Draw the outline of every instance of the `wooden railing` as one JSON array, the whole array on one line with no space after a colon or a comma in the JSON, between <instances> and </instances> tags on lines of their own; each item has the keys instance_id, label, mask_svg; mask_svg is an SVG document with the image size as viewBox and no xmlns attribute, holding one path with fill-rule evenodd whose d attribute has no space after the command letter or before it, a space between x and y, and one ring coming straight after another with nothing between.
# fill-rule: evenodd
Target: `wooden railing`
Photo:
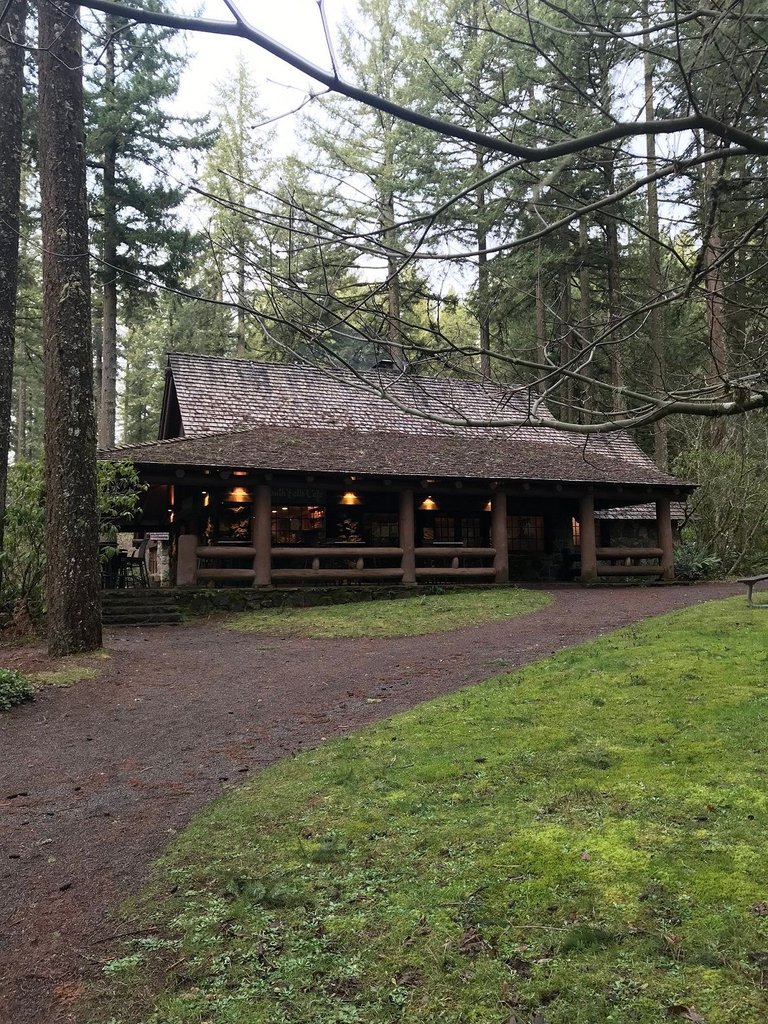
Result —
<instances>
[{"instance_id":1,"label":"wooden railing","mask_svg":"<svg viewBox=\"0 0 768 1024\"><path fill-rule=\"evenodd\" d=\"M496 553L495 548L479 547L460 547L435 545L426 547L416 547L415 552L417 564L415 572L416 578L433 577L495 577L494 565L468 565L464 564L468 558L483 561L490 559L492 563ZM450 564L426 565L417 563L425 560L443 563L450 561Z\"/></svg>"},{"instance_id":2,"label":"wooden railing","mask_svg":"<svg viewBox=\"0 0 768 1024\"><path fill-rule=\"evenodd\" d=\"M663 571L660 563L664 553L662 548L654 547L598 547L595 552L598 560L597 571L598 576L607 576L660 575ZM640 560L653 559L657 560L658 564L638 564ZM600 564L607 561L613 564Z\"/></svg>"},{"instance_id":3,"label":"wooden railing","mask_svg":"<svg viewBox=\"0 0 768 1024\"><path fill-rule=\"evenodd\" d=\"M359 545L335 545L324 547L272 547L270 551L271 579L275 581L351 580L380 579L403 580L403 547L378 547ZM435 545L415 548L415 579L434 578L495 578L494 561L495 548L446 546ZM196 547L198 563L195 575L196 581L236 582L241 581L255 582L257 550L251 546L200 546ZM220 565L205 565L210 561L227 563L248 562L248 566L228 564Z\"/></svg>"},{"instance_id":4,"label":"wooden railing","mask_svg":"<svg viewBox=\"0 0 768 1024\"><path fill-rule=\"evenodd\" d=\"M271 575L274 580L299 580L332 579L354 580L369 579L403 579L403 570L401 564L403 549L399 547L381 547L350 545L323 547L275 547L271 549L272 568ZM286 560L301 561L304 564L285 567L275 566L276 561ZM376 562L396 560L396 565L370 565L371 561ZM338 564L328 565L329 560Z\"/></svg>"},{"instance_id":5,"label":"wooden railing","mask_svg":"<svg viewBox=\"0 0 768 1024\"><path fill-rule=\"evenodd\" d=\"M256 578L253 563L256 553L255 548L248 546L220 546L198 546L196 550L198 565L196 572L196 580L201 581L207 580L218 581L252 581ZM242 560L251 562L249 567L226 566L222 567L209 567L200 565L200 560L210 560L233 561Z\"/></svg>"}]
</instances>

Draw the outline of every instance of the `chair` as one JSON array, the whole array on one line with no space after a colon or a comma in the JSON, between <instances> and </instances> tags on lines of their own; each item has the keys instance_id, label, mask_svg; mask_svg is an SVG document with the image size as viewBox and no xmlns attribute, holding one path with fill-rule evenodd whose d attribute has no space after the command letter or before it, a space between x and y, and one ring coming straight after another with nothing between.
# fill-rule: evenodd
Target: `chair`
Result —
<instances>
[{"instance_id":1,"label":"chair","mask_svg":"<svg viewBox=\"0 0 768 1024\"><path fill-rule=\"evenodd\" d=\"M146 551L149 541L149 535L146 533L138 548L133 550L131 554L124 556L121 566L122 583L123 587L149 587L149 577L145 560Z\"/></svg>"}]
</instances>

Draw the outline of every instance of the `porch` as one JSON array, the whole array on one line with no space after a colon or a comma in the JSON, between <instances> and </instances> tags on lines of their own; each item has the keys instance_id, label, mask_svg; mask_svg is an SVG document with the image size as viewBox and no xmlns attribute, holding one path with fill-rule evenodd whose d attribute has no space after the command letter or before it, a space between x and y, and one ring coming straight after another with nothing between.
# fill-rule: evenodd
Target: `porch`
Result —
<instances>
[{"instance_id":1,"label":"porch","mask_svg":"<svg viewBox=\"0 0 768 1024\"><path fill-rule=\"evenodd\" d=\"M673 579L673 539L669 495L656 495L657 527L652 543L628 547L602 543L595 517L596 506L637 500L636 493L588 493L571 486L491 483L483 487L460 481L421 480L404 487L395 480L291 481L244 477L234 488L209 479L205 488L188 483L172 485L169 515L176 523L176 586L245 586L316 585L381 583L406 587L439 582L506 583L510 580L566 580L576 578L587 584L602 578L639 577Z\"/></svg>"}]
</instances>

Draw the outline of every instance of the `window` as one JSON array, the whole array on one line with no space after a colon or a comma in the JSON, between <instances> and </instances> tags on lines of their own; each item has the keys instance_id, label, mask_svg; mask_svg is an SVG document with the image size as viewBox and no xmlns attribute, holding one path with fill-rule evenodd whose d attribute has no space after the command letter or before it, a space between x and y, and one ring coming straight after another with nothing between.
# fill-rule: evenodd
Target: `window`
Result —
<instances>
[{"instance_id":1,"label":"window","mask_svg":"<svg viewBox=\"0 0 768 1024\"><path fill-rule=\"evenodd\" d=\"M320 506L298 506L280 506L272 510L272 544L279 545L311 546L322 542L325 538L325 508Z\"/></svg>"},{"instance_id":2,"label":"window","mask_svg":"<svg viewBox=\"0 0 768 1024\"><path fill-rule=\"evenodd\" d=\"M544 551L545 547L544 532L544 518L540 516L508 516L508 533L510 550L520 552L535 552Z\"/></svg>"},{"instance_id":3,"label":"window","mask_svg":"<svg viewBox=\"0 0 768 1024\"><path fill-rule=\"evenodd\" d=\"M485 546L481 516L461 516L437 515L433 521L434 544L462 544L468 547L478 547Z\"/></svg>"},{"instance_id":4,"label":"window","mask_svg":"<svg viewBox=\"0 0 768 1024\"><path fill-rule=\"evenodd\" d=\"M481 522L480 517L461 517L459 522L460 530L460 538L464 545L468 547L479 547L483 545Z\"/></svg>"},{"instance_id":5,"label":"window","mask_svg":"<svg viewBox=\"0 0 768 1024\"><path fill-rule=\"evenodd\" d=\"M363 533L372 545L381 547L398 546L399 530L398 517L396 513L367 513L362 516L363 524Z\"/></svg>"},{"instance_id":6,"label":"window","mask_svg":"<svg viewBox=\"0 0 768 1024\"><path fill-rule=\"evenodd\" d=\"M250 503L245 501L236 501L226 500L221 503L219 510L218 535L218 544L248 544L251 538L251 527L252 507Z\"/></svg>"},{"instance_id":7,"label":"window","mask_svg":"<svg viewBox=\"0 0 768 1024\"><path fill-rule=\"evenodd\" d=\"M433 531L433 541L437 544L454 542L455 538L454 520L452 516L436 516L434 520Z\"/></svg>"},{"instance_id":8,"label":"window","mask_svg":"<svg viewBox=\"0 0 768 1024\"><path fill-rule=\"evenodd\" d=\"M580 547L580 523L578 519L574 517L571 521L572 537L572 547Z\"/></svg>"}]
</instances>

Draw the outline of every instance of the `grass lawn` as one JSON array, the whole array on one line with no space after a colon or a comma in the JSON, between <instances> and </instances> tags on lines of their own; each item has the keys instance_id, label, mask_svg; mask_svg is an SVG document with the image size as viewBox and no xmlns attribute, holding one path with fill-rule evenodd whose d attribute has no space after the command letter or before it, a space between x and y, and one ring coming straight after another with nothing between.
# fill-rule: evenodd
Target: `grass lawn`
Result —
<instances>
[{"instance_id":1,"label":"grass lawn","mask_svg":"<svg viewBox=\"0 0 768 1024\"><path fill-rule=\"evenodd\" d=\"M266 631L287 635L297 634L318 638L405 636L445 631L510 618L536 610L550 603L551 599L547 594L513 588L459 591L436 595L425 595L392 600L379 600L339 605L299 609L267 609L239 615L228 624L234 629L250 631Z\"/></svg>"},{"instance_id":2,"label":"grass lawn","mask_svg":"<svg viewBox=\"0 0 768 1024\"><path fill-rule=\"evenodd\" d=\"M158 1024L542 1024L660 1024L674 1020L713 1024L765 1024L768 1005L768 613L749 610L742 597L665 616L567 651L274 766L209 807L178 839L120 929L148 928L108 964L97 1019Z\"/></svg>"}]
</instances>

